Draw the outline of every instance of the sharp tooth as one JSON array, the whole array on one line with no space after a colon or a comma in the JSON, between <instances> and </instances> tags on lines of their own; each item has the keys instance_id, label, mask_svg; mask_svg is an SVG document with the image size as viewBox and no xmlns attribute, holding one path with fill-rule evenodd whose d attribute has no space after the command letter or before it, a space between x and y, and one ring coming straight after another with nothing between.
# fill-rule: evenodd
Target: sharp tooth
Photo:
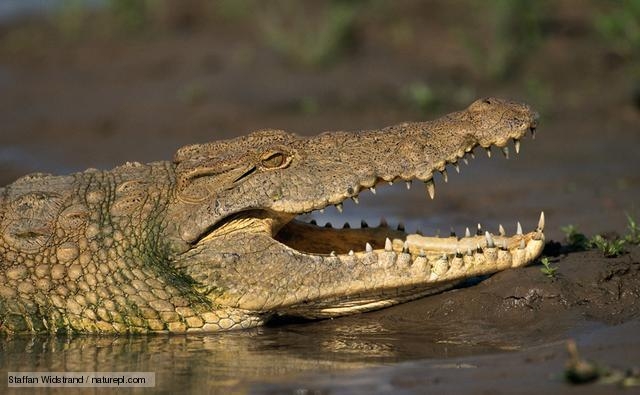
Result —
<instances>
[{"instance_id":1,"label":"sharp tooth","mask_svg":"<svg viewBox=\"0 0 640 395\"><path fill-rule=\"evenodd\" d=\"M335 257L336 256L335 251L331 251L330 256Z\"/></svg>"},{"instance_id":2,"label":"sharp tooth","mask_svg":"<svg viewBox=\"0 0 640 395\"><path fill-rule=\"evenodd\" d=\"M388 227L388 224L385 218L383 216L380 220L379 228L380 227L386 227L384 228Z\"/></svg>"},{"instance_id":3,"label":"sharp tooth","mask_svg":"<svg viewBox=\"0 0 640 395\"><path fill-rule=\"evenodd\" d=\"M506 233L504 228L500 223L499 228L499 235L501 236L505 236Z\"/></svg>"},{"instance_id":4,"label":"sharp tooth","mask_svg":"<svg viewBox=\"0 0 640 395\"><path fill-rule=\"evenodd\" d=\"M409 180L406 181L406 186L407 190L411 189L411 181Z\"/></svg>"},{"instance_id":5,"label":"sharp tooth","mask_svg":"<svg viewBox=\"0 0 640 395\"><path fill-rule=\"evenodd\" d=\"M362 220L361 221L361 228L367 228L369 227L366 221Z\"/></svg>"},{"instance_id":6,"label":"sharp tooth","mask_svg":"<svg viewBox=\"0 0 640 395\"><path fill-rule=\"evenodd\" d=\"M525 249L525 243L524 239L521 239L519 245L519 249Z\"/></svg>"},{"instance_id":7,"label":"sharp tooth","mask_svg":"<svg viewBox=\"0 0 640 395\"><path fill-rule=\"evenodd\" d=\"M460 173L460 168L458 163L455 163L454 166L457 173Z\"/></svg>"},{"instance_id":8,"label":"sharp tooth","mask_svg":"<svg viewBox=\"0 0 640 395\"><path fill-rule=\"evenodd\" d=\"M467 227L466 226L465 232L465 236L466 238L470 238L471 236L470 229Z\"/></svg>"},{"instance_id":9,"label":"sharp tooth","mask_svg":"<svg viewBox=\"0 0 640 395\"><path fill-rule=\"evenodd\" d=\"M343 226L343 229L348 229L352 227L350 225L349 222L345 222Z\"/></svg>"},{"instance_id":10,"label":"sharp tooth","mask_svg":"<svg viewBox=\"0 0 640 395\"><path fill-rule=\"evenodd\" d=\"M487 230L485 233L485 236L487 244L487 248L494 248L495 246L495 244L493 238L489 232Z\"/></svg>"},{"instance_id":11,"label":"sharp tooth","mask_svg":"<svg viewBox=\"0 0 640 395\"><path fill-rule=\"evenodd\" d=\"M444 182L447 183L448 181L448 175L446 169L443 169L441 172Z\"/></svg>"},{"instance_id":12,"label":"sharp tooth","mask_svg":"<svg viewBox=\"0 0 640 395\"><path fill-rule=\"evenodd\" d=\"M479 236L483 234L482 227L480 223L478 223L477 228L476 236L477 235Z\"/></svg>"},{"instance_id":13,"label":"sharp tooth","mask_svg":"<svg viewBox=\"0 0 640 395\"><path fill-rule=\"evenodd\" d=\"M399 222L397 226L397 230L399 231L403 231L404 233L405 229L405 225L401 222Z\"/></svg>"},{"instance_id":14,"label":"sharp tooth","mask_svg":"<svg viewBox=\"0 0 640 395\"><path fill-rule=\"evenodd\" d=\"M392 244L390 239L388 238L386 238L385 243L385 251L390 252L392 251Z\"/></svg>"},{"instance_id":15,"label":"sharp tooth","mask_svg":"<svg viewBox=\"0 0 640 395\"><path fill-rule=\"evenodd\" d=\"M311 225L317 225L317 221L314 219L313 218L310 222Z\"/></svg>"},{"instance_id":16,"label":"sharp tooth","mask_svg":"<svg viewBox=\"0 0 640 395\"><path fill-rule=\"evenodd\" d=\"M352 196L351 199L357 204L359 204L359 198L356 196Z\"/></svg>"},{"instance_id":17,"label":"sharp tooth","mask_svg":"<svg viewBox=\"0 0 640 395\"><path fill-rule=\"evenodd\" d=\"M509 147L507 146L505 146L501 148L501 150L503 154L505 157L505 158L509 159Z\"/></svg>"},{"instance_id":18,"label":"sharp tooth","mask_svg":"<svg viewBox=\"0 0 640 395\"><path fill-rule=\"evenodd\" d=\"M393 181L391 180L389 181L388 182L388 183L390 186L393 185Z\"/></svg>"},{"instance_id":19,"label":"sharp tooth","mask_svg":"<svg viewBox=\"0 0 640 395\"><path fill-rule=\"evenodd\" d=\"M353 256L354 254L353 250L350 250L348 254L349 256Z\"/></svg>"},{"instance_id":20,"label":"sharp tooth","mask_svg":"<svg viewBox=\"0 0 640 395\"><path fill-rule=\"evenodd\" d=\"M318 211L322 214L324 214L324 208L323 208Z\"/></svg>"},{"instance_id":21,"label":"sharp tooth","mask_svg":"<svg viewBox=\"0 0 640 395\"><path fill-rule=\"evenodd\" d=\"M470 164L469 163L467 158L465 157L464 156L463 161L465 164L466 165Z\"/></svg>"},{"instance_id":22,"label":"sharp tooth","mask_svg":"<svg viewBox=\"0 0 640 395\"><path fill-rule=\"evenodd\" d=\"M365 246L365 249L367 253L369 253L373 251L373 249L370 243L367 242Z\"/></svg>"},{"instance_id":23,"label":"sharp tooth","mask_svg":"<svg viewBox=\"0 0 640 395\"><path fill-rule=\"evenodd\" d=\"M329 222L328 222L323 226L326 228L332 228L332 224Z\"/></svg>"},{"instance_id":24,"label":"sharp tooth","mask_svg":"<svg viewBox=\"0 0 640 395\"><path fill-rule=\"evenodd\" d=\"M516 234L518 235L522 235L523 233L522 227L519 221L517 223L517 230Z\"/></svg>"},{"instance_id":25,"label":"sharp tooth","mask_svg":"<svg viewBox=\"0 0 640 395\"><path fill-rule=\"evenodd\" d=\"M435 186L433 180L430 180L425 183L425 184L427 191L431 199L433 200L435 196Z\"/></svg>"},{"instance_id":26,"label":"sharp tooth","mask_svg":"<svg viewBox=\"0 0 640 395\"><path fill-rule=\"evenodd\" d=\"M475 155L474 152L470 152L470 155L472 159L475 159Z\"/></svg>"},{"instance_id":27,"label":"sharp tooth","mask_svg":"<svg viewBox=\"0 0 640 395\"><path fill-rule=\"evenodd\" d=\"M339 203L335 205L336 209L341 213L343 212L343 207L342 203Z\"/></svg>"},{"instance_id":28,"label":"sharp tooth","mask_svg":"<svg viewBox=\"0 0 640 395\"><path fill-rule=\"evenodd\" d=\"M491 149L490 147L486 147L485 149L488 157L491 158Z\"/></svg>"},{"instance_id":29,"label":"sharp tooth","mask_svg":"<svg viewBox=\"0 0 640 395\"><path fill-rule=\"evenodd\" d=\"M472 255L472 251L470 247L468 247L467 250L467 255L470 256Z\"/></svg>"},{"instance_id":30,"label":"sharp tooth","mask_svg":"<svg viewBox=\"0 0 640 395\"><path fill-rule=\"evenodd\" d=\"M403 244L403 251L401 252L405 253L409 253L409 245L407 241L406 240Z\"/></svg>"},{"instance_id":31,"label":"sharp tooth","mask_svg":"<svg viewBox=\"0 0 640 395\"><path fill-rule=\"evenodd\" d=\"M537 230L541 231L544 230L545 225L545 221L544 212L541 212L541 213L538 224Z\"/></svg>"},{"instance_id":32,"label":"sharp tooth","mask_svg":"<svg viewBox=\"0 0 640 395\"><path fill-rule=\"evenodd\" d=\"M514 140L514 144L515 150L517 154L520 152L520 146L521 144L519 140Z\"/></svg>"},{"instance_id":33,"label":"sharp tooth","mask_svg":"<svg viewBox=\"0 0 640 395\"><path fill-rule=\"evenodd\" d=\"M376 190L374 186L373 186L368 189L374 194L376 194Z\"/></svg>"}]
</instances>

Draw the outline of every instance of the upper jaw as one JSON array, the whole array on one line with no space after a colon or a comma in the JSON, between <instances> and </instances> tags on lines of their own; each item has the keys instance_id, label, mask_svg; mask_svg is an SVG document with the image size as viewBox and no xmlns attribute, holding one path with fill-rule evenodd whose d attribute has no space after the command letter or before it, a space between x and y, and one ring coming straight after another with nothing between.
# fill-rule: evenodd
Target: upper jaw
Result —
<instances>
[{"instance_id":1,"label":"upper jaw","mask_svg":"<svg viewBox=\"0 0 640 395\"><path fill-rule=\"evenodd\" d=\"M448 167L460 170L459 161L467 162L475 147L485 147L490 154L490 147L496 145L508 157L511 152L507 144L513 139L515 153L519 151L521 138L529 131L533 132L537 125L537 114L525 105L490 99L504 111L493 112L488 118L496 120L495 124L480 117L472 118L483 111L484 100L476 101L465 110L428 122L400 124L380 130L356 132L329 132L310 138L301 138L281 132L287 141L287 148L294 157L291 166L274 173L255 172L241 183L228 188L221 188L225 181L212 180L213 184L194 185L191 189L216 192L200 203L178 201L168 216L183 249L195 244L226 218L253 209L284 215L295 215L312 212L333 205L340 211L345 200L351 198L357 203L360 191L368 189L375 194L377 184L404 180L409 188L413 180L423 181L427 194L433 199L435 195L434 173L440 172L446 183Z\"/></svg>"},{"instance_id":2,"label":"upper jaw","mask_svg":"<svg viewBox=\"0 0 640 395\"><path fill-rule=\"evenodd\" d=\"M475 158L474 149L480 147L486 150L488 156L492 156L491 148L495 146L507 158L511 157L513 152L519 153L521 145L521 139L529 132L535 138L538 115L534 112L530 112L528 119L508 133L494 135L488 132L487 137L481 136L460 138L457 145L449 147L437 156L416 165L416 163L407 163L393 169L381 168L375 168L376 163L370 163L374 170L363 172L354 168L349 181L345 183L343 187L331 188L326 195L313 197L306 200L297 200L285 199L278 201L270 202L270 210L286 213L301 214L309 213L316 210L321 210L331 205L335 206L338 211L342 211L342 205L348 198L358 203L361 191L368 190L375 194L377 185L383 183L393 183L403 180L410 189L413 180L422 181L429 196L433 199L435 195L434 174L440 173L444 181L448 181L448 172L452 169L460 173L460 162L467 164L470 158ZM509 141L513 141L513 151L509 146Z\"/></svg>"}]
</instances>

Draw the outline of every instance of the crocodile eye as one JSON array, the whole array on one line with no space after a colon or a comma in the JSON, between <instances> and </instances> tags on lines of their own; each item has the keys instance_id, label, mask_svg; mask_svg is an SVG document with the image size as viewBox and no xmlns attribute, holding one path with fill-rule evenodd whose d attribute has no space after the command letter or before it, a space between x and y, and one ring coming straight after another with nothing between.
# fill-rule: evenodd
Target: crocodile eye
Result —
<instances>
[{"instance_id":1,"label":"crocodile eye","mask_svg":"<svg viewBox=\"0 0 640 395\"><path fill-rule=\"evenodd\" d=\"M269 152L264 155L261 160L262 167L266 169L278 169L287 167L291 161L291 157L282 152L277 151L275 152Z\"/></svg>"}]
</instances>

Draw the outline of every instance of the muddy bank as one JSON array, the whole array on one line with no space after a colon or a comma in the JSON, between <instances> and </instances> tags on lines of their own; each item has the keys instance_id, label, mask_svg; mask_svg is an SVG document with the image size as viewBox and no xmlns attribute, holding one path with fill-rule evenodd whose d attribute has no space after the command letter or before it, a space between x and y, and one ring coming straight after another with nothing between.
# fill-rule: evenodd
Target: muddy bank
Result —
<instances>
[{"instance_id":1,"label":"muddy bank","mask_svg":"<svg viewBox=\"0 0 640 395\"><path fill-rule=\"evenodd\" d=\"M426 390L444 392L477 392L539 393L546 390L555 393L603 393L617 389L615 385L590 384L579 386L568 385L563 376L567 360L566 339L575 339L583 357L607 367L624 371L639 368L640 342L636 335L640 329L640 248L634 246L628 254L617 258L605 259L599 251L574 252L551 259L559 270L554 278L548 278L540 271L541 265L498 273L476 285L451 291L381 311L319 323L300 329L314 332L318 338L317 344L340 344L333 352L344 357L357 354L366 360L367 350L374 350L370 358L385 362L416 359L420 362L399 363L383 368L333 375L304 374L283 384L265 381L253 384L252 393L278 393L302 389L315 393L346 393L359 392L384 393L412 393Z\"/></svg>"},{"instance_id":2,"label":"muddy bank","mask_svg":"<svg viewBox=\"0 0 640 395\"><path fill-rule=\"evenodd\" d=\"M367 348L375 350L369 354L380 361L395 361L404 359L439 358L500 351L518 350L563 339L603 325L615 325L640 318L640 248L634 246L628 254L615 258L604 258L601 252L595 250L571 253L551 258L552 266L559 268L552 279L541 272L541 265L501 272L478 283L379 311L331 320L304 324L300 327L319 338L317 344L344 344L334 352L347 354L360 352L365 356Z\"/></svg>"}]
</instances>

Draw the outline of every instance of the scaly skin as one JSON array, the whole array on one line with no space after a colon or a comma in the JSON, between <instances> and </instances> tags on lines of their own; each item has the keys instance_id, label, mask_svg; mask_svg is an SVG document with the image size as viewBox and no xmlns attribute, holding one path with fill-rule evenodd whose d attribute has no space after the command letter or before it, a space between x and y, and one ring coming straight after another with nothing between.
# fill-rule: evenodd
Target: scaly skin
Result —
<instances>
[{"instance_id":1,"label":"scaly skin","mask_svg":"<svg viewBox=\"0 0 640 395\"><path fill-rule=\"evenodd\" d=\"M308 138L269 129L235 139L180 148L172 162L129 164L107 171L90 170L68 176L29 175L0 190L0 333L67 332L117 333L215 331L260 325L274 315L293 315L312 318L337 316L385 307L447 289L465 279L531 263L540 255L544 242L544 217L534 232L511 236L483 234L458 238L430 238L385 228L329 229L296 221L295 216L335 204L340 210L342 202L381 182L423 180L430 195L434 195L433 173L455 163L475 147L505 146L513 138L518 150L520 138L536 127L536 115L528 106L496 99L477 100L466 109L430 122L401 124L377 131L331 132Z\"/></svg>"}]
</instances>

